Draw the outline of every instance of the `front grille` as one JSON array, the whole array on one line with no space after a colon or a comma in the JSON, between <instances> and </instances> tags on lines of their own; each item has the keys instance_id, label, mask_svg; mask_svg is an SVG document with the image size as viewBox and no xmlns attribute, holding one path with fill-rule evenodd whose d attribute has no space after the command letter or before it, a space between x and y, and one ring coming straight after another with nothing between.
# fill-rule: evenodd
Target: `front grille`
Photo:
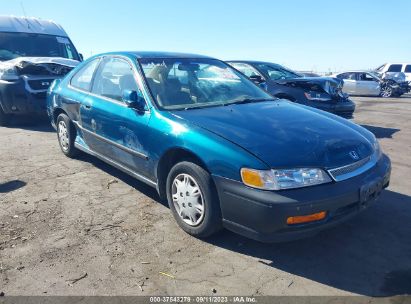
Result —
<instances>
[{"instance_id":1,"label":"front grille","mask_svg":"<svg viewBox=\"0 0 411 304\"><path fill-rule=\"evenodd\" d=\"M328 171L336 181L342 180L346 178L341 178L351 173L355 172L356 170L360 169L366 165L370 162L372 157L370 156L351 164L342 167L331 169Z\"/></svg>"},{"instance_id":2,"label":"front grille","mask_svg":"<svg viewBox=\"0 0 411 304\"><path fill-rule=\"evenodd\" d=\"M28 84L32 90L47 90L53 81L53 79L37 79L35 80L27 80Z\"/></svg>"}]
</instances>

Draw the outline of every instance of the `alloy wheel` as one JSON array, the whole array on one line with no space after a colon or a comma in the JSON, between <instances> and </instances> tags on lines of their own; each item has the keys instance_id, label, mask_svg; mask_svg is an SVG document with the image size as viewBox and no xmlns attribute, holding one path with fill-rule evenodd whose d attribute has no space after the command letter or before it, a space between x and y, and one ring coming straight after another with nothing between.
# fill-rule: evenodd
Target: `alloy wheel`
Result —
<instances>
[{"instance_id":1,"label":"alloy wheel","mask_svg":"<svg viewBox=\"0 0 411 304\"><path fill-rule=\"evenodd\" d=\"M381 96L387 98L387 97L391 97L392 95L392 88L389 86L388 85L384 86L381 90Z\"/></svg>"}]
</instances>

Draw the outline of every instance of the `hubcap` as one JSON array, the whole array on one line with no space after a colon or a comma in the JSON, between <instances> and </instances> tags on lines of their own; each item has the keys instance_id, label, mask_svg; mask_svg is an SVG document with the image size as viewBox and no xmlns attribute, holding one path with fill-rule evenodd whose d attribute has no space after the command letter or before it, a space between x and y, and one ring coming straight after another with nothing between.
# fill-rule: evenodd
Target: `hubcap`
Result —
<instances>
[{"instance_id":1,"label":"hubcap","mask_svg":"<svg viewBox=\"0 0 411 304\"><path fill-rule=\"evenodd\" d=\"M200 224L204 217L204 203L203 196L199 187L197 183L194 178L187 174L179 174L174 180L172 186L172 197L175 208L178 214L183 221L187 224L191 226L196 226Z\"/></svg>"},{"instance_id":2,"label":"hubcap","mask_svg":"<svg viewBox=\"0 0 411 304\"><path fill-rule=\"evenodd\" d=\"M60 121L58 125L58 135L60 143L61 146L64 151L67 151L69 148L69 140L67 127L64 121Z\"/></svg>"}]
</instances>

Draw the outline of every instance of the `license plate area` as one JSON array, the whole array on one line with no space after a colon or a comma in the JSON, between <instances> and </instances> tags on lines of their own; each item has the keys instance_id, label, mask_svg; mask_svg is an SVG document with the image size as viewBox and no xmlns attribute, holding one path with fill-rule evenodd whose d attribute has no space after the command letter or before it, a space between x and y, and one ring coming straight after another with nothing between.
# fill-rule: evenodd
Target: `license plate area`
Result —
<instances>
[{"instance_id":1,"label":"license plate area","mask_svg":"<svg viewBox=\"0 0 411 304\"><path fill-rule=\"evenodd\" d=\"M368 203L375 201L380 195L383 188L383 183L384 185L383 179L378 179L380 180L375 180L364 185L360 188L360 201L361 205L365 205Z\"/></svg>"}]
</instances>

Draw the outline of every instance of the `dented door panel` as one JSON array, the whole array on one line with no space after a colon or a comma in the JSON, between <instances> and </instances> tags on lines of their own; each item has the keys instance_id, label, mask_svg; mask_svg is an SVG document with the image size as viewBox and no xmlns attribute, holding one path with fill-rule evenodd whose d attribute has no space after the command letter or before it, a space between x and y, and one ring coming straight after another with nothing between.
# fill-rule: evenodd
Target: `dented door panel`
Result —
<instances>
[{"instance_id":1,"label":"dented door panel","mask_svg":"<svg viewBox=\"0 0 411 304\"><path fill-rule=\"evenodd\" d=\"M150 118L150 112L139 112L133 109L127 107L124 103L91 95L85 103L89 108L83 110L83 126L86 128L85 135L88 146L94 151L115 161L120 164L137 171L144 175L149 175L147 166L148 154L144 143L147 138L148 130L147 126Z\"/></svg>"}]
</instances>

